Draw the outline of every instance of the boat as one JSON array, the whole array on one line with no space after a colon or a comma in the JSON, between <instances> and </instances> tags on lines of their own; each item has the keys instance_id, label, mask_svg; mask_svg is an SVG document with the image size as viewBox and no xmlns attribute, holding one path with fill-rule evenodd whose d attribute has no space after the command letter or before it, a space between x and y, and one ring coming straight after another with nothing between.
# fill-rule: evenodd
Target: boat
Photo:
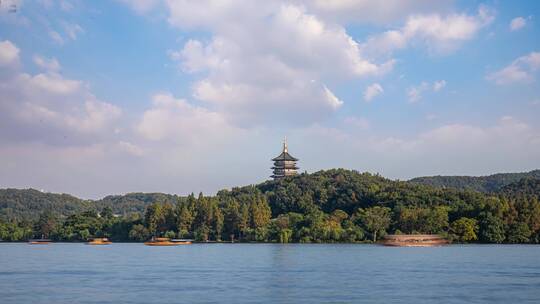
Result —
<instances>
[{"instance_id":1,"label":"boat","mask_svg":"<svg viewBox=\"0 0 540 304\"><path fill-rule=\"evenodd\" d=\"M93 238L88 241L90 242L87 242L87 245L109 245L113 243L107 238Z\"/></svg>"},{"instance_id":2,"label":"boat","mask_svg":"<svg viewBox=\"0 0 540 304\"><path fill-rule=\"evenodd\" d=\"M436 234L402 234L398 235L386 235L381 243L381 244L386 246L409 247L427 247L440 246L449 244L448 240L441 236Z\"/></svg>"},{"instance_id":3,"label":"boat","mask_svg":"<svg viewBox=\"0 0 540 304\"><path fill-rule=\"evenodd\" d=\"M189 239L173 239L170 241L176 243L180 245L185 244L192 244L193 240Z\"/></svg>"},{"instance_id":4,"label":"boat","mask_svg":"<svg viewBox=\"0 0 540 304\"><path fill-rule=\"evenodd\" d=\"M153 237L152 239L144 243L145 245L152 246L174 246L178 245L191 244L191 241L187 240L171 240L170 238L160 237Z\"/></svg>"},{"instance_id":5,"label":"boat","mask_svg":"<svg viewBox=\"0 0 540 304\"><path fill-rule=\"evenodd\" d=\"M44 245L49 244L53 241L49 239L40 238L42 239L32 239L28 240L28 244L35 245Z\"/></svg>"}]
</instances>

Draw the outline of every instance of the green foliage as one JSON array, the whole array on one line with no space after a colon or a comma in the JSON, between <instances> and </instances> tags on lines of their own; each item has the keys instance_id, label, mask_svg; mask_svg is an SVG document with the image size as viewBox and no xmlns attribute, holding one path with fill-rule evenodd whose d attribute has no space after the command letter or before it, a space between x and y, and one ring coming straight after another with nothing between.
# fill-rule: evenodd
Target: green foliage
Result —
<instances>
[{"instance_id":1,"label":"green foliage","mask_svg":"<svg viewBox=\"0 0 540 304\"><path fill-rule=\"evenodd\" d=\"M504 223L501 218L497 217L492 214L488 212L483 212L480 216L480 241L488 243L502 243L505 239L505 234Z\"/></svg>"},{"instance_id":2,"label":"green foliage","mask_svg":"<svg viewBox=\"0 0 540 304\"><path fill-rule=\"evenodd\" d=\"M532 234L531 231L526 223L520 222L518 222L511 225L508 231L507 240L508 243L527 243L530 241L529 238Z\"/></svg>"},{"instance_id":3,"label":"green foliage","mask_svg":"<svg viewBox=\"0 0 540 304\"><path fill-rule=\"evenodd\" d=\"M448 207L444 206L439 206L428 208L423 208L414 206L412 207L406 207L400 206L396 208L397 212L397 222L396 224L399 230L406 233L426 233L428 234L444 232L448 226Z\"/></svg>"},{"instance_id":4,"label":"green foliage","mask_svg":"<svg viewBox=\"0 0 540 304\"><path fill-rule=\"evenodd\" d=\"M495 192L505 188L509 185L521 181L519 180L527 179L531 181L536 181L536 189L538 194L538 180L540 180L540 170L534 170L526 173L503 173L486 176L477 177L463 176L443 176L421 177L412 179L408 182L442 188L453 188L461 190L473 190L481 192ZM509 191L507 189L502 191Z\"/></svg>"},{"instance_id":5,"label":"green foliage","mask_svg":"<svg viewBox=\"0 0 540 304\"><path fill-rule=\"evenodd\" d=\"M478 240L477 233L479 228L476 220L469 218L463 217L451 223L451 232L454 239L460 242L469 242Z\"/></svg>"},{"instance_id":6,"label":"green foliage","mask_svg":"<svg viewBox=\"0 0 540 304\"><path fill-rule=\"evenodd\" d=\"M133 241L145 241L149 239L151 234L145 226L141 224L137 224L132 227L132 228L129 233L129 239Z\"/></svg>"},{"instance_id":7,"label":"green foliage","mask_svg":"<svg viewBox=\"0 0 540 304\"><path fill-rule=\"evenodd\" d=\"M91 201L82 200L67 194L60 194L46 193L32 189L18 190L20 189L0 189L0 219L7 221L37 220L44 210L49 210L58 216L63 217L87 210L92 209L93 206Z\"/></svg>"},{"instance_id":8,"label":"green foliage","mask_svg":"<svg viewBox=\"0 0 540 304\"><path fill-rule=\"evenodd\" d=\"M364 209L360 208L355 215L359 222L366 230L370 232L372 236L373 242L377 242L377 235L382 236L386 231L390 225L391 219L391 209L386 207L375 206L373 207Z\"/></svg>"},{"instance_id":9,"label":"green foliage","mask_svg":"<svg viewBox=\"0 0 540 304\"><path fill-rule=\"evenodd\" d=\"M517 175L495 175L487 185L500 189L495 193L483 193L476 191L427 186L414 182L393 181L377 175L341 169L334 169L290 177L277 181L269 181L256 185L223 190L215 196L193 195L182 197L157 193L134 193L121 196L109 196L99 201L84 201L68 195L44 193L34 190L0 190L0 238L7 241L22 241L32 237L46 237L63 241L84 241L92 237L108 237L115 241L146 241L152 236L191 238L201 241L216 241L225 240L245 242L357 242L376 241L386 233L438 233L449 236L458 242L515 243L540 242L540 224L539 181L534 179L515 180ZM472 180L470 189L475 189L476 178ZM534 175L540 171L533 171L528 175Z\"/></svg>"},{"instance_id":10,"label":"green foliage","mask_svg":"<svg viewBox=\"0 0 540 304\"><path fill-rule=\"evenodd\" d=\"M163 235L164 237L172 239L176 237L176 233L173 231L166 231Z\"/></svg>"},{"instance_id":11,"label":"green foliage","mask_svg":"<svg viewBox=\"0 0 540 304\"><path fill-rule=\"evenodd\" d=\"M54 229L57 224L57 219L53 212L49 210L45 210L40 216L34 228L34 230L36 233L36 237L38 237L49 238Z\"/></svg>"}]
</instances>

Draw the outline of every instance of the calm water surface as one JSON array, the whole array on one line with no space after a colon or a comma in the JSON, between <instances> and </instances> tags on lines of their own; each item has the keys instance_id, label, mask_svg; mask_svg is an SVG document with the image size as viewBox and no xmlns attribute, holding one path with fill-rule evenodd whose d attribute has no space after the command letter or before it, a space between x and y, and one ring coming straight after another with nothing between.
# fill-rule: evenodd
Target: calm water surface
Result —
<instances>
[{"instance_id":1,"label":"calm water surface","mask_svg":"<svg viewBox=\"0 0 540 304\"><path fill-rule=\"evenodd\" d=\"M151 247L140 244L114 244L110 246L88 246L81 244L66 244L36 245L0 243L0 303L282 303L540 303L540 246L479 245L426 248L393 248L369 245L299 245L257 244L199 244L171 247Z\"/></svg>"}]
</instances>

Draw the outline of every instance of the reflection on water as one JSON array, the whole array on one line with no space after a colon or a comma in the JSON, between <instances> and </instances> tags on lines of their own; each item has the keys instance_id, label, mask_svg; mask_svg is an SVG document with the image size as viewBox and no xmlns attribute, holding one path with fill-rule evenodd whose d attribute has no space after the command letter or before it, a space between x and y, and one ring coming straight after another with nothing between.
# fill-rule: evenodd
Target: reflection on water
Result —
<instances>
[{"instance_id":1,"label":"reflection on water","mask_svg":"<svg viewBox=\"0 0 540 304\"><path fill-rule=\"evenodd\" d=\"M195 244L190 246L150 247L139 244L114 244L110 246L87 246L80 244L53 244L46 246L0 243L0 298L2 303L256 303L346 303L363 301L371 303L540 303L540 246L499 246L477 245L428 248L393 248L367 245L231 244Z\"/></svg>"}]
</instances>

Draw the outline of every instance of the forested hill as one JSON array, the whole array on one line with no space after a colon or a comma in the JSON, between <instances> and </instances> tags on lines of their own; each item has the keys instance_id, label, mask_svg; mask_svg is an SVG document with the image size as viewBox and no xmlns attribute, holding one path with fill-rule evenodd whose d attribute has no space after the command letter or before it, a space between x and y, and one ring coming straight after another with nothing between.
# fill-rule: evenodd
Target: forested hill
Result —
<instances>
[{"instance_id":1,"label":"forested hill","mask_svg":"<svg viewBox=\"0 0 540 304\"><path fill-rule=\"evenodd\" d=\"M126 216L130 214L137 213L143 214L147 206L155 202L165 203L169 203L173 204L182 199L180 196L160 193L129 193L124 195L111 195L94 202L94 207L96 211L101 210L106 207L110 207L114 214Z\"/></svg>"},{"instance_id":2,"label":"forested hill","mask_svg":"<svg viewBox=\"0 0 540 304\"><path fill-rule=\"evenodd\" d=\"M536 179L540 179L540 170L532 170L534 171L519 173L502 173L486 176L480 176L476 177L470 176L439 176L419 177L409 180L410 183L427 185L429 186L441 188L453 188L463 190L473 190L486 193L491 192L496 192L500 190L505 186L519 181L525 178Z\"/></svg>"},{"instance_id":3,"label":"forested hill","mask_svg":"<svg viewBox=\"0 0 540 304\"><path fill-rule=\"evenodd\" d=\"M376 202L399 202L407 204L437 200L442 200L436 189L444 188L504 194L511 197L520 194L540 194L540 169L524 173L505 173L482 177L452 176L419 177L406 182L393 181L380 176L340 169L333 169L300 175L286 182L277 183L270 180L254 186L268 197L274 215L289 212L304 212L307 207L314 205L326 212L331 212L337 208L351 213L355 208L371 205ZM131 193L123 195L111 195L99 200L85 200L66 194L45 193L34 189L0 189L0 220L36 220L44 210L50 210L62 217L85 211L99 211L106 207L110 207L114 214L125 216L136 213L141 215L148 205L156 202L173 204L187 198L163 193ZM252 187L242 187L231 190L228 195L239 195Z\"/></svg>"},{"instance_id":4,"label":"forested hill","mask_svg":"<svg viewBox=\"0 0 540 304\"><path fill-rule=\"evenodd\" d=\"M124 195L112 195L96 201L90 200L83 200L67 194L46 193L33 189L0 189L0 220L36 220L43 211L50 211L61 217L66 217L73 214L88 211L99 211L106 207L110 207L114 214L125 216L135 213L142 214L145 210L147 206L155 202L168 203L173 203L181 199L174 195L159 193L131 193Z\"/></svg>"},{"instance_id":5,"label":"forested hill","mask_svg":"<svg viewBox=\"0 0 540 304\"><path fill-rule=\"evenodd\" d=\"M387 233L439 233L459 242L514 243L540 243L540 179L532 178L540 171L532 171L516 180L516 175L495 175L503 178L493 181L475 184L478 180L470 177L471 185L456 189L452 187L435 187L419 183L390 180L378 175L342 169L331 169L310 174L306 173L276 181L267 181L259 184L223 190L212 196L194 195L183 197L159 193L133 193L125 195L109 196L97 201L79 199L70 195L45 193L33 189L24 190L8 189L0 190L0 240L17 241L44 236L60 241L83 241L93 236L106 236L115 241L143 241L152 236L191 238L201 241L220 240L271 242L356 242L373 241ZM473 190L484 189L477 185L489 186L497 191L485 193Z\"/></svg>"},{"instance_id":6,"label":"forested hill","mask_svg":"<svg viewBox=\"0 0 540 304\"><path fill-rule=\"evenodd\" d=\"M92 207L94 202L82 200L73 196L66 194L45 193L34 189L0 189L0 219L11 220L35 220L43 210L52 210L59 215L65 216L84 211Z\"/></svg>"}]
</instances>

